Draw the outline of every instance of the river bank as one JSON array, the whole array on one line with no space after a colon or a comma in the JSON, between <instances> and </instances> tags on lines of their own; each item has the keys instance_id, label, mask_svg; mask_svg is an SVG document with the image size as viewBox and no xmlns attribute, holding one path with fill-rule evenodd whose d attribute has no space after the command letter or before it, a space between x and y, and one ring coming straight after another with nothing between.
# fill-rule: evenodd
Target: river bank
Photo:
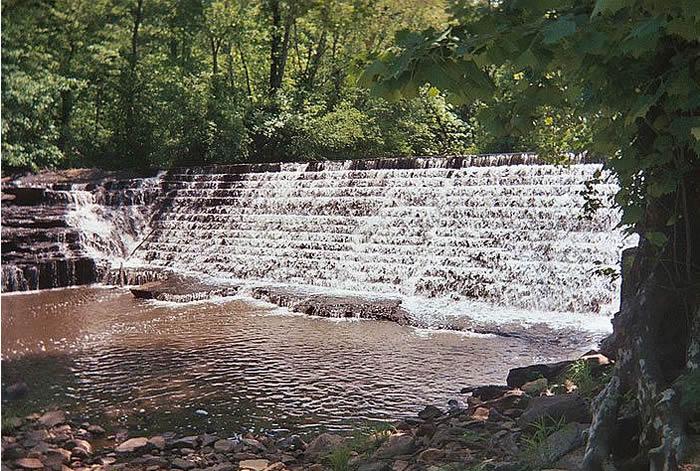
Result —
<instances>
[{"instance_id":1,"label":"river bank","mask_svg":"<svg viewBox=\"0 0 700 471\"><path fill-rule=\"evenodd\" d=\"M3 417L3 469L51 469L55 471L100 469L156 471L162 469L225 471L244 470L263 471L304 470L415 471L419 470L462 469L478 470L575 469L581 459L590 417L590 400L604 384L611 362L601 354L590 354L578 360L512 369L508 377L508 385L467 388L461 400L453 400L445 407L428 406L415 416L379 427L358 429L342 434L322 433L304 437L292 434L249 434L226 436L214 430L200 430L186 436L170 432L154 435L144 435L125 429L106 430L101 425L76 421L69 413L59 410L36 412L23 417Z\"/></svg>"}]
</instances>

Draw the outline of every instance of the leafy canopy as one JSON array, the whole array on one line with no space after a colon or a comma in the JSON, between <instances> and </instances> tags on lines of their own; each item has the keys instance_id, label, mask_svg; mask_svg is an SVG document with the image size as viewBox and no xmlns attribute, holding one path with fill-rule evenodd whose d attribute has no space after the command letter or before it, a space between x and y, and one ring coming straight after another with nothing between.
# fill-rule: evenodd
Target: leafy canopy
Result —
<instances>
[{"instance_id":1,"label":"leafy canopy","mask_svg":"<svg viewBox=\"0 0 700 471\"><path fill-rule=\"evenodd\" d=\"M648 208L660 202L675 206L665 213L664 220L644 220L648 240L657 245L665 244L664 228L684 217L681 203L687 184L699 167L700 141L700 8L696 0L506 0L493 7L464 7L459 11L456 25L443 31L403 32L397 35L395 45L364 70L360 83L371 88L375 94L394 99L413 96L422 84L429 83L445 91L453 102L462 103L477 100L488 102L496 95L495 70L512 71L516 106L509 115L489 116L493 133L530 133L543 109L570 109L589 120L591 128L590 152L608 157L608 166L617 174L621 187L615 201L624 208L623 223L634 225L641 222Z\"/></svg>"}]
</instances>

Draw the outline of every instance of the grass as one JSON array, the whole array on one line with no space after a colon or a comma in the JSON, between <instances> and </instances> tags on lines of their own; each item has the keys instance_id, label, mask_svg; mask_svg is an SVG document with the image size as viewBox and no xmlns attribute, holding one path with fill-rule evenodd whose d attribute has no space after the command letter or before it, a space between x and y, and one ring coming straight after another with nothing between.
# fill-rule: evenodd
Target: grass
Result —
<instances>
[{"instance_id":1,"label":"grass","mask_svg":"<svg viewBox=\"0 0 700 471\"><path fill-rule=\"evenodd\" d=\"M370 455L378 448L395 429L393 425L383 422L378 422L356 430L350 438L342 445L336 448L325 457L325 461L333 471L350 471L350 466L349 462L355 452L361 455Z\"/></svg>"},{"instance_id":2,"label":"grass","mask_svg":"<svg viewBox=\"0 0 700 471\"><path fill-rule=\"evenodd\" d=\"M548 417L543 417L531 424L532 430L528 435L522 437L522 441L524 445L521 451L521 460L527 468L532 470L539 469L543 456L547 453L546 444L547 438L565 427L567 423L564 417L558 420Z\"/></svg>"},{"instance_id":3,"label":"grass","mask_svg":"<svg viewBox=\"0 0 700 471\"><path fill-rule=\"evenodd\" d=\"M573 363L568 369L564 377L576 385L578 393L585 397L591 398L596 396L609 380L610 377L607 371L601 375L594 375L592 366L589 361L582 359Z\"/></svg>"}]
</instances>

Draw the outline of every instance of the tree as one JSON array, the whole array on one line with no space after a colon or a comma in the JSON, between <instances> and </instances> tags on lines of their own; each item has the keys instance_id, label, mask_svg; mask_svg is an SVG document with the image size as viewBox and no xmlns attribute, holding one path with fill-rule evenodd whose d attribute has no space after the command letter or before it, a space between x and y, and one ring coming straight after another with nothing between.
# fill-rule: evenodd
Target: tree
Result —
<instances>
[{"instance_id":1,"label":"tree","mask_svg":"<svg viewBox=\"0 0 700 471\"><path fill-rule=\"evenodd\" d=\"M489 101L495 91L491 74L496 68L513 67L517 82L517 110L493 132L525 133L531 131L541 109L565 107L592 119L591 152L608 156L607 164L621 184L615 202L623 209L623 223L641 236L627 285L632 284L613 323L618 357L611 381L595 402L595 412L583 468L600 471L611 453L619 469L677 470L687 455L687 433L698 413L700 374L700 92L700 10L693 0L606 0L509 0L480 9L467 8L457 25L444 31L405 32L397 35L397 44L366 69L361 80L378 95L397 98L411 96L426 82L445 90L454 102ZM612 447L619 433L631 437L635 447ZM620 431L617 421L621 414L631 417L633 426Z\"/></svg>"}]
</instances>

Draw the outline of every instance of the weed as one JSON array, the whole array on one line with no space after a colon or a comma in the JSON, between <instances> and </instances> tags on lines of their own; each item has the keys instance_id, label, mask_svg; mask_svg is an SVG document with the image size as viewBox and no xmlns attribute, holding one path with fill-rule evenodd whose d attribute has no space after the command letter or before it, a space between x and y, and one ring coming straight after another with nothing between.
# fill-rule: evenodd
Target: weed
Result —
<instances>
[{"instance_id":1,"label":"weed","mask_svg":"<svg viewBox=\"0 0 700 471\"><path fill-rule=\"evenodd\" d=\"M349 471L350 467L349 463L351 456L352 450L347 446L342 446L335 448L332 452L327 455L326 460L328 464L333 471Z\"/></svg>"},{"instance_id":2,"label":"weed","mask_svg":"<svg viewBox=\"0 0 700 471\"><path fill-rule=\"evenodd\" d=\"M539 419L531 425L532 431L527 435L522 437L522 441L524 445L521 452L521 457L522 461L528 469L537 469L538 464L542 461L542 457L547 455L546 442L547 438L556 432L563 429L566 425L566 421L563 416L559 421L547 416Z\"/></svg>"},{"instance_id":3,"label":"weed","mask_svg":"<svg viewBox=\"0 0 700 471\"><path fill-rule=\"evenodd\" d=\"M598 393L609 380L609 375L607 372L597 377L593 374L593 370L590 363L584 358L573 363L566 372L566 378L576 385L578 393L586 397L592 398Z\"/></svg>"}]
</instances>

